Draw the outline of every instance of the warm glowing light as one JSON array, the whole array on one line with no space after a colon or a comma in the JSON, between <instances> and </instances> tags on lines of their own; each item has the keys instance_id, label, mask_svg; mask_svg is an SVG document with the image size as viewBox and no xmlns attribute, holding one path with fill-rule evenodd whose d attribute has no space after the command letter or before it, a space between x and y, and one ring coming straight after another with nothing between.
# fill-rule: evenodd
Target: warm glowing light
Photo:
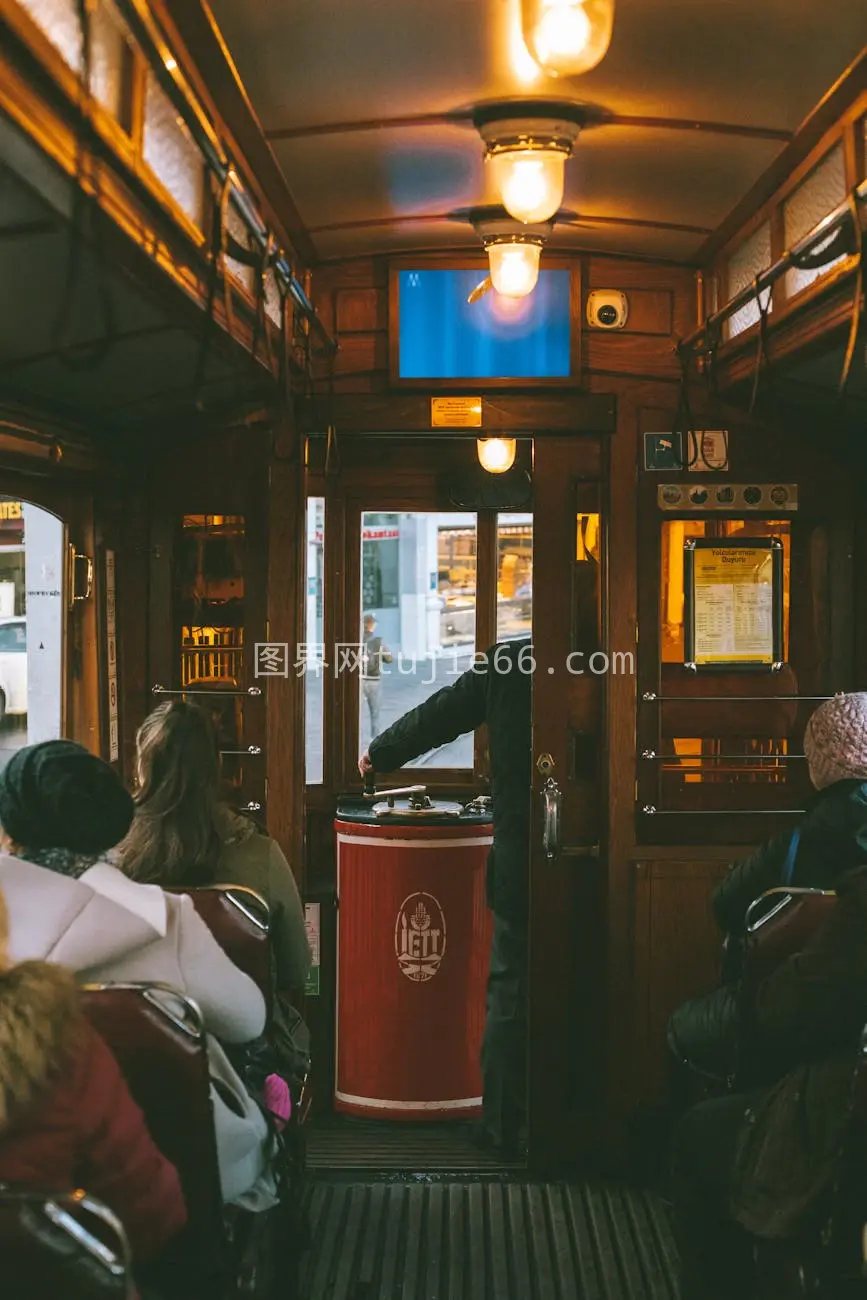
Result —
<instances>
[{"instance_id":1,"label":"warm glowing light","mask_svg":"<svg viewBox=\"0 0 867 1300\"><path fill-rule=\"evenodd\" d=\"M168 71L174 71L177 67L177 63L173 56L167 56L164 61L165 62L165 66Z\"/></svg>"},{"instance_id":2,"label":"warm glowing light","mask_svg":"<svg viewBox=\"0 0 867 1300\"><path fill-rule=\"evenodd\" d=\"M487 249L492 283L496 292L507 297L521 298L531 294L538 280L541 251L541 244L537 242L501 242L489 244Z\"/></svg>"},{"instance_id":3,"label":"warm glowing light","mask_svg":"<svg viewBox=\"0 0 867 1300\"><path fill-rule=\"evenodd\" d=\"M516 453L516 440L512 438L488 438L477 440L477 452L480 464L488 472L494 474L506 472L514 464Z\"/></svg>"},{"instance_id":4,"label":"warm glowing light","mask_svg":"<svg viewBox=\"0 0 867 1300\"><path fill-rule=\"evenodd\" d=\"M531 86L537 83L542 76L542 71L528 49L524 38L522 26L521 0L511 0L508 33L508 56L512 71L519 84L523 86Z\"/></svg>"},{"instance_id":5,"label":"warm glowing light","mask_svg":"<svg viewBox=\"0 0 867 1300\"><path fill-rule=\"evenodd\" d=\"M493 178L503 205L512 217L525 224L547 221L559 210L563 197L565 178L565 152L553 149L527 149L523 150L510 150L488 155Z\"/></svg>"},{"instance_id":6,"label":"warm glowing light","mask_svg":"<svg viewBox=\"0 0 867 1300\"><path fill-rule=\"evenodd\" d=\"M605 55L611 40L614 0L522 0L522 24L525 43L536 62L550 75L574 76L586 72L597 65Z\"/></svg>"}]
</instances>

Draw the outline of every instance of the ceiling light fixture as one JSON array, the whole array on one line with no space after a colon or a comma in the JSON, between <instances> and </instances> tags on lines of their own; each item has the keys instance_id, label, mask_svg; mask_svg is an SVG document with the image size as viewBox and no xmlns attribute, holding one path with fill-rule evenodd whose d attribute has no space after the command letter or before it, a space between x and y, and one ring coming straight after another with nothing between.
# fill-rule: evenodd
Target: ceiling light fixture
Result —
<instances>
[{"instance_id":1,"label":"ceiling light fixture","mask_svg":"<svg viewBox=\"0 0 867 1300\"><path fill-rule=\"evenodd\" d=\"M490 276L494 290L503 296L511 298L522 298L531 294L538 280L541 252L544 244L554 227L553 221L535 223L531 225L519 224L501 208L475 210L470 219L488 253Z\"/></svg>"},{"instance_id":2,"label":"ceiling light fixture","mask_svg":"<svg viewBox=\"0 0 867 1300\"><path fill-rule=\"evenodd\" d=\"M612 36L615 0L522 0L522 28L524 40L531 55L544 71L553 76L573 76L585 73L597 65L607 52Z\"/></svg>"},{"instance_id":3,"label":"ceiling light fixture","mask_svg":"<svg viewBox=\"0 0 867 1300\"><path fill-rule=\"evenodd\" d=\"M504 473L513 466L516 455L516 439L493 437L477 439L477 452L480 465L488 472L494 474Z\"/></svg>"},{"instance_id":4,"label":"ceiling light fixture","mask_svg":"<svg viewBox=\"0 0 867 1300\"><path fill-rule=\"evenodd\" d=\"M518 221L527 224L547 221L557 213L563 200L566 163L587 117L586 108L576 104L540 101L522 103L493 105L475 110L474 122L486 146L486 156L499 197L507 212Z\"/></svg>"}]
</instances>

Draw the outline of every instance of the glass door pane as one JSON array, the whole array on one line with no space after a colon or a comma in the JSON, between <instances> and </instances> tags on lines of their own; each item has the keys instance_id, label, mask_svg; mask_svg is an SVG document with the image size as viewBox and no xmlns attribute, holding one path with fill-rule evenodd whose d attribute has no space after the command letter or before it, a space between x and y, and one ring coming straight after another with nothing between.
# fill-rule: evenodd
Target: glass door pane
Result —
<instances>
[{"instance_id":1,"label":"glass door pane","mask_svg":"<svg viewBox=\"0 0 867 1300\"><path fill-rule=\"evenodd\" d=\"M377 734L467 670L474 659L476 632L477 523L475 514L425 511L413 512L363 511L361 522L361 604L358 643L342 649L337 671L355 670L359 678L359 741L362 754ZM471 733L416 760L412 767L473 769L473 737Z\"/></svg>"}]
</instances>

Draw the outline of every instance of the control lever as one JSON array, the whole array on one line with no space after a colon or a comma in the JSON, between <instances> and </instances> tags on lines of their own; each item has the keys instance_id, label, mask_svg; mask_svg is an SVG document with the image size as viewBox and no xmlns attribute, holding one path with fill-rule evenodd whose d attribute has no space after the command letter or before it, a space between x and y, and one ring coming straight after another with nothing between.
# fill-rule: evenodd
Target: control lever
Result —
<instances>
[{"instance_id":1,"label":"control lever","mask_svg":"<svg viewBox=\"0 0 867 1300\"><path fill-rule=\"evenodd\" d=\"M414 785L392 789L368 791L366 779L365 782L364 799L384 799L390 809L394 809L395 799L400 796L410 796L410 806L415 809L419 809L424 806L430 806L430 801L426 796L426 785Z\"/></svg>"}]
</instances>

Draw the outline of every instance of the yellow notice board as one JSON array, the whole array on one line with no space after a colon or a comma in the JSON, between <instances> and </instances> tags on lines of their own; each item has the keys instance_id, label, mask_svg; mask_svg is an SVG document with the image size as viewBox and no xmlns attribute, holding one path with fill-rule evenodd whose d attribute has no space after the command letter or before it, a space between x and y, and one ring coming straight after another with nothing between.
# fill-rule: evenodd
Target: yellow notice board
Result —
<instances>
[{"instance_id":1,"label":"yellow notice board","mask_svg":"<svg viewBox=\"0 0 867 1300\"><path fill-rule=\"evenodd\" d=\"M771 667L782 659L782 545L776 538L744 538L735 542L724 539L690 539L685 543L684 564L685 590L685 662L690 666Z\"/></svg>"},{"instance_id":2,"label":"yellow notice board","mask_svg":"<svg viewBox=\"0 0 867 1300\"><path fill-rule=\"evenodd\" d=\"M431 401L431 428L482 428L482 397L433 397Z\"/></svg>"}]
</instances>

